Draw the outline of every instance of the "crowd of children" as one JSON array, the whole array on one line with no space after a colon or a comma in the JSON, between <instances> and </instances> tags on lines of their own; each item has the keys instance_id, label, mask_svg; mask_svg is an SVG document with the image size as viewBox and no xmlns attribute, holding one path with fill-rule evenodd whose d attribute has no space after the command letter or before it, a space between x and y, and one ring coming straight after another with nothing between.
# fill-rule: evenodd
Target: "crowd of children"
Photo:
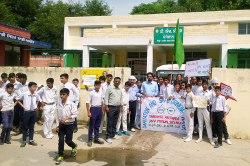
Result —
<instances>
[{"instance_id":1,"label":"crowd of children","mask_svg":"<svg viewBox=\"0 0 250 166\"><path fill-rule=\"evenodd\" d=\"M119 87L122 78L114 77L110 74L106 76L101 76L98 81L95 81L93 87L85 86L85 90L90 91L86 102L87 114L90 119L88 135L88 146L92 146L92 142L99 144L105 143L99 139L99 133L102 133L103 129L105 113L107 114L106 139L106 143L112 143L112 139L118 140L120 136L125 135L130 136L129 131L135 132L135 128L140 130L142 98L149 97L156 97L183 100L185 103L185 109L184 113L187 136L183 137L186 142L191 142L196 125L198 124L199 139L195 143L201 142L205 120L206 131L211 144L216 148L222 146L222 134L224 134L227 143L231 144L228 135L226 125L226 98L220 95L221 91L217 78L207 80L203 80L197 77L193 77L191 85L189 76L187 83L182 80L182 75L178 73L176 81L172 81L171 76L161 77L153 76L153 73L147 73L148 80L143 83L135 78L134 76L130 76L121 90ZM39 86L34 82L27 82L27 75L23 73L10 73L9 76L5 73L1 74L0 102L1 116L0 121L3 125L0 141L0 145L7 144L11 144L10 139L10 135L11 129L16 132L16 135L23 134L23 140L20 147L25 147L27 134L29 137L28 145L37 146L33 138L34 134L34 127L36 120L36 111L40 109L39 118L42 110L44 113L44 126L43 130L45 138L49 139L53 138L52 128L56 111L57 111L56 126L55 132L58 133L59 141L59 155L56 164L60 164L63 160L64 142L72 148L71 157L76 156L77 150L77 145L72 140L73 133L78 131L77 124L78 109L80 106L80 88L78 87L79 79L73 79L72 84L68 82L69 75L65 73L60 75L60 79L63 84L60 88L59 96L57 93L57 89L54 85L54 79L49 77L46 81L47 86ZM207 97L207 108L194 108L192 102L194 94ZM211 90L208 89L210 84L212 85ZM92 137L94 129L94 139ZM218 137L217 141L214 140Z\"/></svg>"}]
</instances>

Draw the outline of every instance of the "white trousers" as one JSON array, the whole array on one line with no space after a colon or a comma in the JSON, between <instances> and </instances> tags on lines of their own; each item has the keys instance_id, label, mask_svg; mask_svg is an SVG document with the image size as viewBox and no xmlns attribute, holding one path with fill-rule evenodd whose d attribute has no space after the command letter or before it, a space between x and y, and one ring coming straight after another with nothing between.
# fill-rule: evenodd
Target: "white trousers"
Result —
<instances>
[{"instance_id":1,"label":"white trousers","mask_svg":"<svg viewBox=\"0 0 250 166\"><path fill-rule=\"evenodd\" d=\"M116 128L116 132L118 132L120 128L122 122L123 130L123 131L127 131L127 107L125 106L123 106L123 112L120 112L117 123Z\"/></svg>"},{"instance_id":2,"label":"white trousers","mask_svg":"<svg viewBox=\"0 0 250 166\"><path fill-rule=\"evenodd\" d=\"M192 111L194 108L192 109L185 109L184 114L185 120L185 124L187 136L188 138L192 139L192 137L194 126L194 117L191 118L190 115Z\"/></svg>"},{"instance_id":3,"label":"white trousers","mask_svg":"<svg viewBox=\"0 0 250 166\"><path fill-rule=\"evenodd\" d=\"M46 105L42 108L44 108L44 129L43 129L45 137L47 138L52 136L53 135L52 132L52 128L54 120L56 108L56 104L52 104L54 105Z\"/></svg>"},{"instance_id":4,"label":"white trousers","mask_svg":"<svg viewBox=\"0 0 250 166\"><path fill-rule=\"evenodd\" d=\"M102 115L102 118L101 123L99 129L99 133L102 133L104 124L104 119L106 112L105 106L103 107L104 115ZM106 121L107 123L107 120Z\"/></svg>"},{"instance_id":5,"label":"white trousers","mask_svg":"<svg viewBox=\"0 0 250 166\"><path fill-rule=\"evenodd\" d=\"M197 114L198 118L199 130L199 138L202 139L203 129L203 125L205 120L205 122L206 127L208 138L211 139L212 139L212 132L210 122L210 114L208 110L206 109L208 108L198 108L198 112Z\"/></svg>"}]
</instances>

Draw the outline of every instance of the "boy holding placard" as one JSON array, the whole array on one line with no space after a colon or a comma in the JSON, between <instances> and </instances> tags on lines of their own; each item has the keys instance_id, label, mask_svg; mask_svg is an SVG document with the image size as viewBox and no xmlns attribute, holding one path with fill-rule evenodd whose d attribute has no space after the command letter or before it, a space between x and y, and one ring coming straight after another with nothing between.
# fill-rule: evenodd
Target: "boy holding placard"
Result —
<instances>
[{"instance_id":1,"label":"boy holding placard","mask_svg":"<svg viewBox=\"0 0 250 166\"><path fill-rule=\"evenodd\" d=\"M221 96L221 87L217 86L216 86L214 91L215 91L216 96L215 96L212 101L212 105L211 116L212 114L211 123L215 126L215 130L216 132L218 137L218 141L214 147L215 148L220 148L218 147L222 146L222 139L223 127L223 123L225 123L226 119L226 101L225 97Z\"/></svg>"},{"instance_id":2,"label":"boy holding placard","mask_svg":"<svg viewBox=\"0 0 250 166\"><path fill-rule=\"evenodd\" d=\"M185 142L188 142L192 140L193 129L194 125L194 113L195 109L194 109L192 101L193 101L193 97L194 95L192 91L192 87L189 83L187 86L186 84L186 91L187 93L185 99L185 112L184 110L185 123L187 135L188 136L182 138L185 139Z\"/></svg>"},{"instance_id":3,"label":"boy holding placard","mask_svg":"<svg viewBox=\"0 0 250 166\"><path fill-rule=\"evenodd\" d=\"M214 146L215 145L212 138L212 132L210 124L210 114L207 107L205 108L198 108L198 114L197 112L198 117L199 131L199 139L195 142L198 143L202 141L203 128L203 124L205 120L205 122L206 128L208 137L210 141L210 144ZM211 91L208 90L208 82L205 80L203 80L202 83L203 90L199 92L199 96L203 96L207 98L207 99L208 107L212 98L212 94Z\"/></svg>"}]
</instances>

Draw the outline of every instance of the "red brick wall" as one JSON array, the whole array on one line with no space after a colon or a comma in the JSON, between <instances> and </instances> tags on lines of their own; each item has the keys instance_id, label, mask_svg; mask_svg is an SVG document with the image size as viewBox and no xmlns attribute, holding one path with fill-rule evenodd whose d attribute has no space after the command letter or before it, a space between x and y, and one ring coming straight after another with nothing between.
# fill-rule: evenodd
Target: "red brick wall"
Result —
<instances>
[{"instance_id":1,"label":"red brick wall","mask_svg":"<svg viewBox=\"0 0 250 166\"><path fill-rule=\"evenodd\" d=\"M63 66L63 57L59 55L32 55L31 58L30 63L30 67L51 67L49 66L57 64L60 65L62 68Z\"/></svg>"},{"instance_id":2,"label":"red brick wall","mask_svg":"<svg viewBox=\"0 0 250 166\"><path fill-rule=\"evenodd\" d=\"M21 66L29 66L30 60L30 51L22 50L25 49L30 49L30 46L28 46L22 45L21 48Z\"/></svg>"},{"instance_id":3,"label":"red brick wall","mask_svg":"<svg viewBox=\"0 0 250 166\"><path fill-rule=\"evenodd\" d=\"M5 64L5 41L0 40L0 66L4 66Z\"/></svg>"},{"instance_id":4,"label":"red brick wall","mask_svg":"<svg viewBox=\"0 0 250 166\"><path fill-rule=\"evenodd\" d=\"M31 35L29 31L27 31L20 29L12 27L6 25L0 24L0 31L7 33L13 34L14 35L23 37L28 38L30 39Z\"/></svg>"}]
</instances>

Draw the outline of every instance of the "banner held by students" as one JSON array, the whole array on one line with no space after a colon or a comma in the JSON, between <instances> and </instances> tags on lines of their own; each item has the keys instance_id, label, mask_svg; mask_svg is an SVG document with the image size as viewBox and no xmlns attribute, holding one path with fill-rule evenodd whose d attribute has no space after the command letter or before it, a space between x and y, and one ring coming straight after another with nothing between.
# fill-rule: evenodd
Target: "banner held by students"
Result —
<instances>
[{"instance_id":1,"label":"banner held by students","mask_svg":"<svg viewBox=\"0 0 250 166\"><path fill-rule=\"evenodd\" d=\"M203 59L205 60L190 61L186 62L185 75L186 76L188 75L189 77L198 76L209 76L209 72L211 68L211 59Z\"/></svg>"},{"instance_id":2,"label":"banner held by students","mask_svg":"<svg viewBox=\"0 0 250 166\"><path fill-rule=\"evenodd\" d=\"M141 126L142 130L147 130L158 131L169 132L173 133L186 134L185 124L184 109L184 100L169 100L166 98L162 99L158 98L146 98L142 100L141 111Z\"/></svg>"},{"instance_id":3,"label":"banner held by students","mask_svg":"<svg viewBox=\"0 0 250 166\"><path fill-rule=\"evenodd\" d=\"M221 88L221 95L224 96L229 96L230 99L237 101L234 95L231 87L230 86L223 83L220 84Z\"/></svg>"}]
</instances>

